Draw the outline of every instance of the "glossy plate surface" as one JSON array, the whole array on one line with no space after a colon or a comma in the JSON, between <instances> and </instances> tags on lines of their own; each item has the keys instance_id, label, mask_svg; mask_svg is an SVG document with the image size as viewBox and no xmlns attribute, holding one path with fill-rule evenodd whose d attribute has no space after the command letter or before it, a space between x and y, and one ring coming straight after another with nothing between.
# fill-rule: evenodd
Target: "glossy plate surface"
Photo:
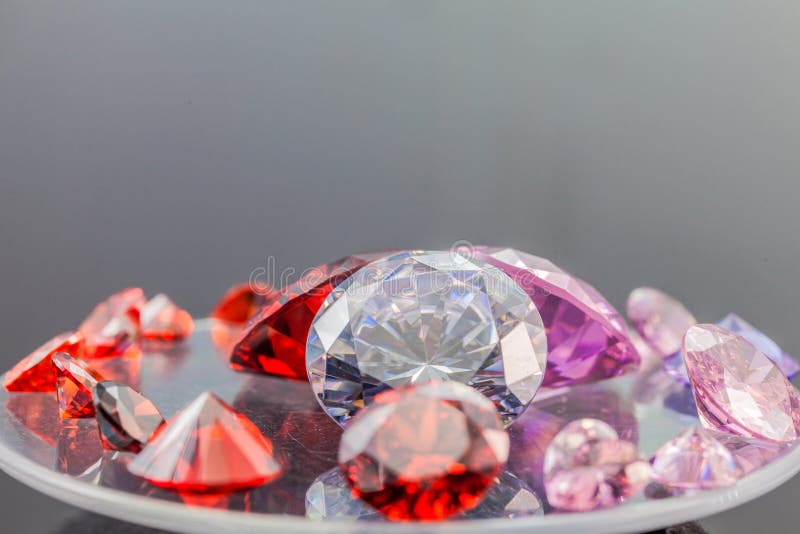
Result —
<instances>
[{"instance_id":1,"label":"glossy plate surface","mask_svg":"<svg viewBox=\"0 0 800 534\"><path fill-rule=\"evenodd\" d=\"M136 387L154 402L167 418L203 391L212 390L251 418L282 452L288 471L279 481L235 495L183 496L157 489L128 474L125 465L131 455L102 451L94 419L60 421L54 395L0 393L0 468L22 482L50 496L88 510L140 524L184 532L262 532L267 530L288 533L331 532L420 532L421 524L374 524L343 520L323 521L305 519L305 492L317 476L335 466L336 448L341 431L319 408L307 383L239 373L229 370L226 356L237 330L224 324L203 319L192 338L183 344L144 347L141 354L96 363L105 376ZM548 442L567 421L582 417L594 417L610 423L623 437L637 442L646 455L651 455L660 445L697 421L680 396L662 394L662 376L653 375L622 378L569 390L550 392L538 399L511 428L512 453L508 469L529 484L544 501L541 479L541 461ZM800 471L800 448L794 447L729 488L686 495L650 499L640 496L610 510L578 514L548 512L542 517L507 519L463 520L424 524L424 532L482 533L491 532L573 532L588 529L595 533L644 531L693 520L737 506L770 491Z\"/></svg>"}]
</instances>

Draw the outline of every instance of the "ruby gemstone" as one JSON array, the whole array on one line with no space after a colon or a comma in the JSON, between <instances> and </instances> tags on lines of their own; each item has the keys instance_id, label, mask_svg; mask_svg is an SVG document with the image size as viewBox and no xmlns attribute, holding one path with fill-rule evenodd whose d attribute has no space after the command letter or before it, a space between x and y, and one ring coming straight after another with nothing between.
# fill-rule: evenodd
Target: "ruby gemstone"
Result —
<instances>
[{"instance_id":1,"label":"ruby gemstone","mask_svg":"<svg viewBox=\"0 0 800 534\"><path fill-rule=\"evenodd\" d=\"M56 392L56 369L52 361L52 356L58 352L63 352L75 357L81 357L83 346L83 337L73 332L66 332L56 336L35 350L16 364L11 370L6 373L3 384L7 391L20 392Z\"/></svg>"},{"instance_id":2,"label":"ruby gemstone","mask_svg":"<svg viewBox=\"0 0 800 534\"><path fill-rule=\"evenodd\" d=\"M103 380L102 376L85 362L66 353L60 352L53 355L52 360L57 372L56 389L59 402L59 410L62 419L75 418L89 418L95 415L92 392L97 383Z\"/></svg>"},{"instance_id":3,"label":"ruby gemstone","mask_svg":"<svg viewBox=\"0 0 800 534\"><path fill-rule=\"evenodd\" d=\"M79 327L78 332L84 336L86 341L85 357L90 358L117 356L123 353L138 338L140 327L140 310L148 302L141 288L128 288L110 296L104 301L98 304Z\"/></svg>"},{"instance_id":4,"label":"ruby gemstone","mask_svg":"<svg viewBox=\"0 0 800 534\"><path fill-rule=\"evenodd\" d=\"M509 437L492 402L471 388L460 383L439 381L387 391L375 397L371 405L358 413L347 425L340 444L339 461L355 494L392 520L440 520L476 506L506 462L509 450Z\"/></svg>"},{"instance_id":5,"label":"ruby gemstone","mask_svg":"<svg viewBox=\"0 0 800 534\"><path fill-rule=\"evenodd\" d=\"M141 334L143 338L165 341L181 340L190 336L194 329L194 323L192 317L187 311L180 308L168 297L164 294L158 294L141 307L140 319L141 327Z\"/></svg>"},{"instance_id":6,"label":"ruby gemstone","mask_svg":"<svg viewBox=\"0 0 800 534\"><path fill-rule=\"evenodd\" d=\"M346 257L317 267L305 273L300 279L284 288L276 295L268 296L266 304L251 318L233 349L230 359L230 365L234 370L264 373L307 381L306 360L306 344L310 326L319 308L333 289L350 275L368 263L385 255L381 252Z\"/></svg>"},{"instance_id":7,"label":"ruby gemstone","mask_svg":"<svg viewBox=\"0 0 800 534\"><path fill-rule=\"evenodd\" d=\"M234 491L254 487L275 479L281 474L281 466L274 455L272 442L248 419L212 393L207 392L200 395L159 429L128 467L129 471L154 485L179 491L203 493Z\"/></svg>"},{"instance_id":8,"label":"ruby gemstone","mask_svg":"<svg viewBox=\"0 0 800 534\"><path fill-rule=\"evenodd\" d=\"M224 321L244 325L267 301L268 297L275 296L276 290L270 288L267 292L258 291L249 283L244 283L229 288L211 312L210 317Z\"/></svg>"}]
</instances>

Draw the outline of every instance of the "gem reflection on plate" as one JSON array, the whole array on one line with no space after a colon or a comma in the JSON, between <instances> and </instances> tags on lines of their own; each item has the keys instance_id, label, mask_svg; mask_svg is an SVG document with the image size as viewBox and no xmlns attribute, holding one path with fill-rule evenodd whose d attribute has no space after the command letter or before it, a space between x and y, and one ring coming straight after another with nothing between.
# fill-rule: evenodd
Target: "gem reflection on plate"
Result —
<instances>
[{"instance_id":1,"label":"gem reflection on plate","mask_svg":"<svg viewBox=\"0 0 800 534\"><path fill-rule=\"evenodd\" d=\"M211 390L254 422L285 457L286 468L282 478L250 490L224 495L190 495L156 488L129 473L126 465L135 456L125 452L103 451L94 419L60 421L55 396L51 393L0 393L5 409L0 412L0 467L51 496L131 521L186 531L200 531L218 527L252 532L270 527L284 532L353 531L352 521L319 522L307 518L307 494L319 477L337 467L336 446L343 430L321 410L307 383L231 371L212 339L217 321L203 319L179 351L147 351L134 357L116 359L118 376L129 374L137 380L140 391L158 407L166 419L204 391ZM598 532L648 529L697 518L728 508L768 491L800 470L800 455L795 445L781 446L777 453L745 443L733 444L754 465L747 475L730 488L650 500L643 494L607 511L575 514L554 512L546 500L542 478L542 463L549 441L571 420L589 417L606 422L624 439L636 443L646 456L651 456L665 443L698 421L695 417L665 407L667 394L634 395L645 377L633 375L540 395L509 429L512 449L506 471L527 488L523 495L529 506L538 498L543 514L515 514L485 523L504 532L591 528ZM451 524L466 530L473 521L453 518ZM414 526L390 525L400 531L412 531ZM204 514L210 508L215 515Z\"/></svg>"}]
</instances>

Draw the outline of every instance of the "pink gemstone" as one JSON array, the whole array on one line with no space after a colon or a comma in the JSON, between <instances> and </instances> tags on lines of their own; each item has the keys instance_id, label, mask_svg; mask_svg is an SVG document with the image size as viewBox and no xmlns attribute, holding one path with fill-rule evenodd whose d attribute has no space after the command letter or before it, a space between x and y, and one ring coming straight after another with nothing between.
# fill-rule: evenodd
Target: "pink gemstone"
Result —
<instances>
[{"instance_id":1,"label":"pink gemstone","mask_svg":"<svg viewBox=\"0 0 800 534\"><path fill-rule=\"evenodd\" d=\"M730 451L734 459L742 470L744 476L783 456L791 448L786 444L781 444L752 439L725 433L713 432L714 437Z\"/></svg>"},{"instance_id":2,"label":"pink gemstone","mask_svg":"<svg viewBox=\"0 0 800 534\"><path fill-rule=\"evenodd\" d=\"M634 290L629 296L627 304L627 316L644 341L650 345L662 358L679 352L683 337L687 330L697 322L693 315L680 302L659 290L648 287L641 287Z\"/></svg>"},{"instance_id":3,"label":"pink gemstone","mask_svg":"<svg viewBox=\"0 0 800 534\"><path fill-rule=\"evenodd\" d=\"M740 335L755 346L776 363L786 376L790 379L800 373L800 363L790 355L784 352L772 339L736 314L731 313L715 324L721 327Z\"/></svg>"},{"instance_id":4,"label":"pink gemstone","mask_svg":"<svg viewBox=\"0 0 800 534\"><path fill-rule=\"evenodd\" d=\"M684 357L688 375L693 389L700 419L706 428L779 443L791 442L800 436L800 401L797 392L778 367L763 353L739 335L714 325L704 324L691 327L686 333L684 341Z\"/></svg>"},{"instance_id":5,"label":"pink gemstone","mask_svg":"<svg viewBox=\"0 0 800 534\"><path fill-rule=\"evenodd\" d=\"M580 419L570 423L558 433L547 448L544 461L545 487L549 503L556 508L569 511L586 511L613 506L642 490L650 478L650 466L633 443L619 439L617 433L607 423L594 419Z\"/></svg>"},{"instance_id":6,"label":"pink gemstone","mask_svg":"<svg viewBox=\"0 0 800 534\"><path fill-rule=\"evenodd\" d=\"M661 447L652 459L653 479L668 487L682 489L708 489L733 485L742 475L742 471L729 451L707 431L700 427L692 427Z\"/></svg>"},{"instance_id":7,"label":"pink gemstone","mask_svg":"<svg viewBox=\"0 0 800 534\"><path fill-rule=\"evenodd\" d=\"M509 248L479 247L476 251L477 257L501 269L526 291L540 312L547 333L548 351L548 363L542 387L558 387L595 381L624 374L639 367L640 358L628 335L626 326L616 310L592 286L561 269L548 260Z\"/></svg>"}]
</instances>

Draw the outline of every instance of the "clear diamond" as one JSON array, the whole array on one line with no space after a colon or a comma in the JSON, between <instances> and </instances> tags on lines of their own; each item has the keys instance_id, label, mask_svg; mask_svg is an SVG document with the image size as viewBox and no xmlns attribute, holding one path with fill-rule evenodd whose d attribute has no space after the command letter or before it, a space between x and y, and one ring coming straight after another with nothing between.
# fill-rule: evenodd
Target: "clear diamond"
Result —
<instances>
[{"instance_id":1,"label":"clear diamond","mask_svg":"<svg viewBox=\"0 0 800 534\"><path fill-rule=\"evenodd\" d=\"M541 317L529 296L502 271L486 263L446 252L404 252L373 263L358 271L332 291L323 304L310 329L307 350L307 366L312 387L323 407L337 422L344 423L382 391L400 386L425 382L435 379L465 383L492 399L506 424L524 410L541 384L546 364L547 343Z\"/></svg>"}]
</instances>

